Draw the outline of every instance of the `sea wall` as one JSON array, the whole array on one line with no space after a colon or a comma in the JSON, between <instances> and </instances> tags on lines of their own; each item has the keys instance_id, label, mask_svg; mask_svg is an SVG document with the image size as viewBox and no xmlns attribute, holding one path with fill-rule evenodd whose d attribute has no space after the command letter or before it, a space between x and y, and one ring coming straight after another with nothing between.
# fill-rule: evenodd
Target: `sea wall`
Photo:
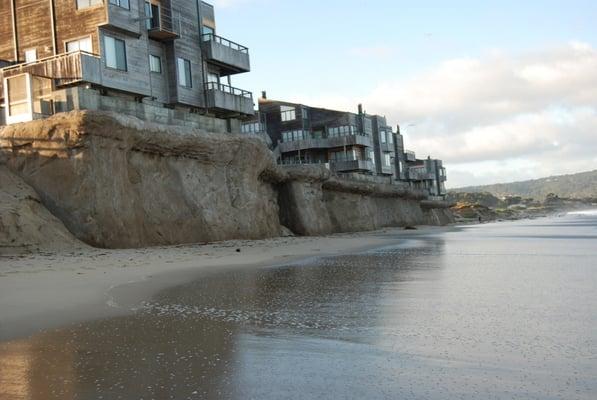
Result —
<instances>
[{"instance_id":1,"label":"sea wall","mask_svg":"<svg viewBox=\"0 0 597 400\"><path fill-rule=\"evenodd\" d=\"M341 180L322 167L284 168L277 166L271 152L261 139L245 135L215 134L196 129L153 124L130 117L104 112L77 111L59 114L49 119L0 128L0 162L37 192L41 202L76 238L96 247L125 248L207 242L234 239L256 239L279 236L286 226L299 235L317 235L341 232L373 230L382 227L450 223L440 204L422 207L423 194L399 186Z\"/></svg>"}]
</instances>

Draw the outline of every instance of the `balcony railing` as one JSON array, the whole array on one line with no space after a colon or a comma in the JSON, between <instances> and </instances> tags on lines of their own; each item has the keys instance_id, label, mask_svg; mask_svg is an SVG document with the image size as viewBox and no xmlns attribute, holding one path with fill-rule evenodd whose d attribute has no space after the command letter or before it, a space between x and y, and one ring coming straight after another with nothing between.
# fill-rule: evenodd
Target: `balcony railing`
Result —
<instances>
[{"instance_id":1,"label":"balcony railing","mask_svg":"<svg viewBox=\"0 0 597 400\"><path fill-rule=\"evenodd\" d=\"M223 84L215 82L206 82L205 85L205 90L215 90L226 93L247 98L252 100L252 92L248 91Z\"/></svg>"},{"instance_id":2,"label":"balcony railing","mask_svg":"<svg viewBox=\"0 0 597 400\"><path fill-rule=\"evenodd\" d=\"M56 87L64 86L83 81L85 82L101 84L101 61L99 56L85 51L80 50L74 52L64 53L49 57L40 59L29 63L23 63L14 65L0 69L0 97L3 97L3 79L9 77L24 73L28 73L34 76L52 79Z\"/></svg>"},{"instance_id":3,"label":"balcony railing","mask_svg":"<svg viewBox=\"0 0 597 400\"><path fill-rule=\"evenodd\" d=\"M247 47L239 44L217 35L211 33L207 33L202 35L202 41L207 42L212 41L235 50L243 53L248 54L249 50Z\"/></svg>"}]
</instances>

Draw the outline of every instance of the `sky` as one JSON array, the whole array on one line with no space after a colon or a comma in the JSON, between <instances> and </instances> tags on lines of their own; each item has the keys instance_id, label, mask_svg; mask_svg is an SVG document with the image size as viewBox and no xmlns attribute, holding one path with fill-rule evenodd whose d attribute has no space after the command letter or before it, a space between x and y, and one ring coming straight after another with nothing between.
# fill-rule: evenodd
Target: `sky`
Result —
<instances>
[{"instance_id":1,"label":"sky","mask_svg":"<svg viewBox=\"0 0 597 400\"><path fill-rule=\"evenodd\" d=\"M269 98L355 112L359 102L369 114L385 115L390 125L400 124L406 146L419 156L443 159L448 169L448 187L507 182L597 169L597 0L458 1L430 0L407 1L395 0L296 1L278 0L212 0L216 9L217 33L250 48L252 72L232 77L234 86L253 91L256 98L265 89Z\"/></svg>"}]
</instances>

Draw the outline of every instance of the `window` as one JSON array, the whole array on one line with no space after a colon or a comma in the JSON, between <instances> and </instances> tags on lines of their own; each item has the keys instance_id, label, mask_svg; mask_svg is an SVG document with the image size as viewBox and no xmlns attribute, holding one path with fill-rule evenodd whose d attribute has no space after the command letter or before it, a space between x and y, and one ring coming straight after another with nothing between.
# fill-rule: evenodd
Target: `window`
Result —
<instances>
[{"instance_id":1,"label":"window","mask_svg":"<svg viewBox=\"0 0 597 400\"><path fill-rule=\"evenodd\" d=\"M388 138L388 142L389 144L393 144L394 142L393 137L393 133L391 132L387 132Z\"/></svg>"},{"instance_id":2,"label":"window","mask_svg":"<svg viewBox=\"0 0 597 400\"><path fill-rule=\"evenodd\" d=\"M384 153L384 166L391 166L391 154L389 153Z\"/></svg>"},{"instance_id":3,"label":"window","mask_svg":"<svg viewBox=\"0 0 597 400\"><path fill-rule=\"evenodd\" d=\"M30 49L25 51L25 62L28 63L33 62L37 60L37 54L36 49Z\"/></svg>"},{"instance_id":4,"label":"window","mask_svg":"<svg viewBox=\"0 0 597 400\"><path fill-rule=\"evenodd\" d=\"M203 25L202 28L203 40L205 41L209 41L213 39L213 36L215 36L215 31L213 28Z\"/></svg>"},{"instance_id":5,"label":"window","mask_svg":"<svg viewBox=\"0 0 597 400\"><path fill-rule=\"evenodd\" d=\"M8 116L15 116L25 114L29 112L29 108L28 79L27 75L24 74L5 79L7 83L8 103Z\"/></svg>"},{"instance_id":6,"label":"window","mask_svg":"<svg viewBox=\"0 0 597 400\"><path fill-rule=\"evenodd\" d=\"M78 50L85 51L91 53L93 53L92 42L91 37L85 37L87 38L83 38L71 41L66 42L66 51L69 52L80 51Z\"/></svg>"},{"instance_id":7,"label":"window","mask_svg":"<svg viewBox=\"0 0 597 400\"><path fill-rule=\"evenodd\" d=\"M145 4L145 16L150 18L146 20L146 28L149 30L159 28L161 27L160 18L160 6L146 1Z\"/></svg>"},{"instance_id":8,"label":"window","mask_svg":"<svg viewBox=\"0 0 597 400\"><path fill-rule=\"evenodd\" d=\"M104 36L105 56L105 62L107 67L124 71L128 70L127 69L125 41L118 39L108 36Z\"/></svg>"},{"instance_id":9,"label":"window","mask_svg":"<svg viewBox=\"0 0 597 400\"><path fill-rule=\"evenodd\" d=\"M369 150L369 160L372 161L373 164L375 164L375 159L374 152L373 150Z\"/></svg>"},{"instance_id":10,"label":"window","mask_svg":"<svg viewBox=\"0 0 597 400\"><path fill-rule=\"evenodd\" d=\"M212 83L219 84L220 78L218 74L213 72L209 72L208 70L207 77L207 82Z\"/></svg>"},{"instance_id":11,"label":"window","mask_svg":"<svg viewBox=\"0 0 597 400\"><path fill-rule=\"evenodd\" d=\"M296 111L295 107L285 106L281 106L280 109L282 122L292 121L296 119Z\"/></svg>"},{"instance_id":12,"label":"window","mask_svg":"<svg viewBox=\"0 0 597 400\"><path fill-rule=\"evenodd\" d=\"M333 151L329 153L330 159L330 161L334 162L345 161L351 161L360 160L361 158L360 153L358 153L356 149L352 148L354 149L350 149L346 152L342 151Z\"/></svg>"},{"instance_id":13,"label":"window","mask_svg":"<svg viewBox=\"0 0 597 400\"><path fill-rule=\"evenodd\" d=\"M380 134L380 139L382 144L385 144L386 142L386 133L385 131L381 131Z\"/></svg>"},{"instance_id":14,"label":"window","mask_svg":"<svg viewBox=\"0 0 597 400\"><path fill-rule=\"evenodd\" d=\"M282 141L285 142L290 142L295 141L306 140L310 138L310 134L308 131L302 130L296 130L292 131L288 131L282 132Z\"/></svg>"},{"instance_id":15,"label":"window","mask_svg":"<svg viewBox=\"0 0 597 400\"><path fill-rule=\"evenodd\" d=\"M261 124L262 123L257 122L253 122L251 123L246 123L242 125L241 126L241 132L244 133L249 134L254 133L258 133L262 131Z\"/></svg>"},{"instance_id":16,"label":"window","mask_svg":"<svg viewBox=\"0 0 597 400\"><path fill-rule=\"evenodd\" d=\"M116 6L127 9L130 9L129 2L129 0L109 0L109 3Z\"/></svg>"},{"instance_id":17,"label":"window","mask_svg":"<svg viewBox=\"0 0 597 400\"><path fill-rule=\"evenodd\" d=\"M348 125L346 126L332 127L328 129L328 133L329 137L336 137L354 135L358 132L356 126Z\"/></svg>"},{"instance_id":18,"label":"window","mask_svg":"<svg viewBox=\"0 0 597 400\"><path fill-rule=\"evenodd\" d=\"M156 73L160 73L162 72L161 59L160 57L154 55L150 55L149 57L150 71Z\"/></svg>"},{"instance_id":19,"label":"window","mask_svg":"<svg viewBox=\"0 0 597 400\"><path fill-rule=\"evenodd\" d=\"M189 60L181 58L177 58L178 74L178 81L179 85L185 87L190 88L192 87L191 64Z\"/></svg>"},{"instance_id":20,"label":"window","mask_svg":"<svg viewBox=\"0 0 597 400\"><path fill-rule=\"evenodd\" d=\"M302 118L304 119L308 119L309 117L308 113L308 109L306 108L302 108Z\"/></svg>"},{"instance_id":21,"label":"window","mask_svg":"<svg viewBox=\"0 0 597 400\"><path fill-rule=\"evenodd\" d=\"M76 0L76 3L77 9L83 9L103 4L103 0Z\"/></svg>"},{"instance_id":22,"label":"window","mask_svg":"<svg viewBox=\"0 0 597 400\"><path fill-rule=\"evenodd\" d=\"M372 121L370 118L366 117L364 117L363 120L363 130L365 135L371 135L373 131L372 125Z\"/></svg>"}]
</instances>

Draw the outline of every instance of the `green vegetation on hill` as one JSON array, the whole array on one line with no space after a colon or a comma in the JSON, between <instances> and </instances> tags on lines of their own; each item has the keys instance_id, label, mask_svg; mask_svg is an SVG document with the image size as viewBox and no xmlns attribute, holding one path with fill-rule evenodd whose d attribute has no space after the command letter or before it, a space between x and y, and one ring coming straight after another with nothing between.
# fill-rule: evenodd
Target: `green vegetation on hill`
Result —
<instances>
[{"instance_id":1,"label":"green vegetation on hill","mask_svg":"<svg viewBox=\"0 0 597 400\"><path fill-rule=\"evenodd\" d=\"M555 176L534 180L482 186L474 186L455 189L452 189L451 192L479 193L484 192L489 193L499 198L507 196L520 196L524 198L532 198L540 200L545 199L547 195L551 193L564 198L575 198L580 199L593 198L597 198L597 170L593 171L568 175Z\"/></svg>"}]
</instances>

